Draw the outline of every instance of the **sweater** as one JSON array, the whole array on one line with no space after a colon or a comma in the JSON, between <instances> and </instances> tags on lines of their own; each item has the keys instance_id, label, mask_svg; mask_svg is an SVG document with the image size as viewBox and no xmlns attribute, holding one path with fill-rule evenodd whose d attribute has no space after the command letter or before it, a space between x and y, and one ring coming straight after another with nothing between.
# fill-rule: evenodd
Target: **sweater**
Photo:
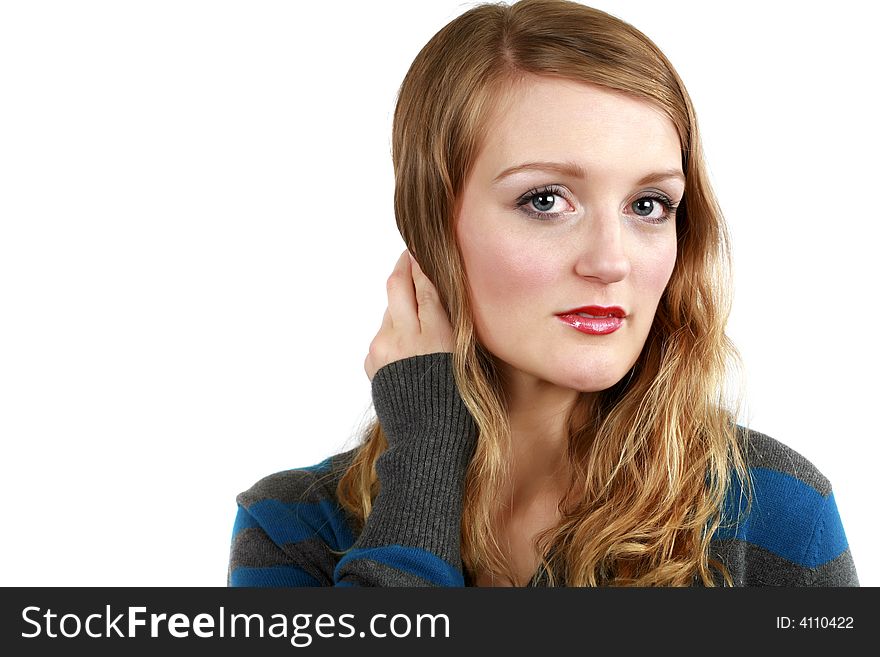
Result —
<instances>
[{"instance_id":1,"label":"sweater","mask_svg":"<svg viewBox=\"0 0 880 657\"><path fill-rule=\"evenodd\" d=\"M472 586L463 569L460 550L462 503L466 471L477 441L477 428L455 385L451 352L439 352L396 360L377 370L371 384L375 412L389 444L375 462L380 488L362 530L336 498L336 485L357 452L357 448L333 455L318 464L278 472L263 478L238 495L227 576L227 586L264 587L335 586ZM829 481L803 456L767 435L736 425L752 480L753 502L749 514L738 522L720 526L711 539L711 555L724 563L737 586L859 586L858 578ZM724 512L732 519L746 506L736 479L727 492ZM547 586L546 572L540 566L528 586Z\"/></svg>"}]
</instances>

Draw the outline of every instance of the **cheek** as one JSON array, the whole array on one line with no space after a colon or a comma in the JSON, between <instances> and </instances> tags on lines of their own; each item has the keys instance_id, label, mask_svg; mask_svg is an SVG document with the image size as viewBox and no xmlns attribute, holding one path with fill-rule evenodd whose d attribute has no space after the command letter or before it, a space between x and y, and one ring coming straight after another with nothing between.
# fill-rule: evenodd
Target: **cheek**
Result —
<instances>
[{"instance_id":1,"label":"cheek","mask_svg":"<svg viewBox=\"0 0 880 657\"><path fill-rule=\"evenodd\" d=\"M529 306L537 299L544 300L558 274L559 264L558 259L536 250L533 240L531 245L513 235L498 238L492 237L491 243L483 239L468 239L468 248L464 249L466 266L477 308L504 308L505 312L515 315L519 311L529 310L516 303L520 299L529 299ZM553 299L547 298L548 303L552 303Z\"/></svg>"},{"instance_id":2,"label":"cheek","mask_svg":"<svg viewBox=\"0 0 880 657\"><path fill-rule=\"evenodd\" d=\"M656 248L650 252L650 256L643 260L642 272L646 290L650 290L658 302L670 279L675 266L677 254L677 245L675 241L665 243L661 248Z\"/></svg>"}]
</instances>

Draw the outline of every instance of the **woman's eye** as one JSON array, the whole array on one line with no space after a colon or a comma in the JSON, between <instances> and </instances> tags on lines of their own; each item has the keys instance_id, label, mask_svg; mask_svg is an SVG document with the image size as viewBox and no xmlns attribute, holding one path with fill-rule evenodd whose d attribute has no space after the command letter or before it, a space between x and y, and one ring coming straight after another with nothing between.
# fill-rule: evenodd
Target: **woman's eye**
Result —
<instances>
[{"instance_id":1,"label":"woman's eye","mask_svg":"<svg viewBox=\"0 0 880 657\"><path fill-rule=\"evenodd\" d=\"M517 202L517 206L522 207L524 212L530 216L540 220L548 220L557 218L565 213L566 198L556 186L552 186L548 188L537 190L532 190L522 197Z\"/></svg>"},{"instance_id":2,"label":"woman's eye","mask_svg":"<svg viewBox=\"0 0 880 657\"><path fill-rule=\"evenodd\" d=\"M650 223L662 223L668 220L674 213L678 205L673 203L669 198L661 195L656 196L652 195L648 195L640 198L631 204L632 207L637 216L644 218L644 220Z\"/></svg>"},{"instance_id":3,"label":"woman's eye","mask_svg":"<svg viewBox=\"0 0 880 657\"><path fill-rule=\"evenodd\" d=\"M541 193L534 196L531 201L532 207L544 213L549 212L553 209L559 199L557 195L550 193Z\"/></svg>"}]
</instances>

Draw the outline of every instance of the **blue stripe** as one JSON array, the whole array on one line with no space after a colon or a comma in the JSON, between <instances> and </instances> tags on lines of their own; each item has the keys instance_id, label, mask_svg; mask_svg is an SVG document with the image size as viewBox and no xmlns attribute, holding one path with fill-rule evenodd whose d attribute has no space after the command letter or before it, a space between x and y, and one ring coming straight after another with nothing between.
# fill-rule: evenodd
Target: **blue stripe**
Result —
<instances>
[{"instance_id":1,"label":"blue stripe","mask_svg":"<svg viewBox=\"0 0 880 657\"><path fill-rule=\"evenodd\" d=\"M848 548L848 543L832 491L827 498L815 530L813 543L815 547L805 555L804 562L810 564L821 565L837 557Z\"/></svg>"},{"instance_id":2,"label":"blue stripe","mask_svg":"<svg viewBox=\"0 0 880 657\"><path fill-rule=\"evenodd\" d=\"M277 545L282 546L288 543L295 543L317 536L334 550L346 550L353 544L354 538L344 519L342 509L335 501L325 499L317 503L286 503L273 499L266 499L253 504L248 508L248 512Z\"/></svg>"},{"instance_id":3,"label":"blue stripe","mask_svg":"<svg viewBox=\"0 0 880 657\"><path fill-rule=\"evenodd\" d=\"M294 468L294 470L304 470L313 473L319 473L330 469L332 457L328 457L319 463L314 465L303 467Z\"/></svg>"},{"instance_id":4,"label":"blue stripe","mask_svg":"<svg viewBox=\"0 0 880 657\"><path fill-rule=\"evenodd\" d=\"M457 569L431 552L417 548L399 545L377 547L351 550L338 562L334 571L334 580L338 581L340 567L352 560L359 559L367 559L384 564L399 570L416 576L441 586L454 587L464 587L464 579L462 573Z\"/></svg>"},{"instance_id":5,"label":"blue stripe","mask_svg":"<svg viewBox=\"0 0 880 657\"><path fill-rule=\"evenodd\" d=\"M239 505L238 508L233 528L232 537L233 541L238 534L242 531L249 528L259 527L259 525L250 513L245 509Z\"/></svg>"},{"instance_id":6,"label":"blue stripe","mask_svg":"<svg viewBox=\"0 0 880 657\"><path fill-rule=\"evenodd\" d=\"M792 476L772 469L754 467L749 469L753 485L753 502L750 514L735 527L720 527L715 536L720 539L736 538L764 548L792 562L808 568L814 568L836 557L847 548L847 543L833 496L824 497L811 486ZM726 519L731 522L745 509L746 499L740 496L741 483L736 477L726 497L725 508Z\"/></svg>"},{"instance_id":7,"label":"blue stripe","mask_svg":"<svg viewBox=\"0 0 880 657\"><path fill-rule=\"evenodd\" d=\"M229 586L234 587L311 587L322 586L319 581L302 569L294 565L279 565L270 567L253 567L241 566L232 571Z\"/></svg>"}]
</instances>

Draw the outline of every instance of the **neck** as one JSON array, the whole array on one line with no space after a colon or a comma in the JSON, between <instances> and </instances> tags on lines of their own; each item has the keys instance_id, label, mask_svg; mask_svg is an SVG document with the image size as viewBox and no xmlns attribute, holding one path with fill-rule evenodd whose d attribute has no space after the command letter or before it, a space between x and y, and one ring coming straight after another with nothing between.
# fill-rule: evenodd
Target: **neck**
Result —
<instances>
[{"instance_id":1,"label":"neck","mask_svg":"<svg viewBox=\"0 0 880 657\"><path fill-rule=\"evenodd\" d=\"M548 504L551 499L561 499L571 480L571 467L568 456L569 439L567 427L568 415L582 394L575 390L558 387L551 383L518 373L518 377L507 377L505 389L512 447L511 480L507 500L513 507L526 508L535 503ZM581 426L592 411L586 407L573 418L575 426ZM595 394L587 397L588 406L595 398Z\"/></svg>"}]
</instances>

